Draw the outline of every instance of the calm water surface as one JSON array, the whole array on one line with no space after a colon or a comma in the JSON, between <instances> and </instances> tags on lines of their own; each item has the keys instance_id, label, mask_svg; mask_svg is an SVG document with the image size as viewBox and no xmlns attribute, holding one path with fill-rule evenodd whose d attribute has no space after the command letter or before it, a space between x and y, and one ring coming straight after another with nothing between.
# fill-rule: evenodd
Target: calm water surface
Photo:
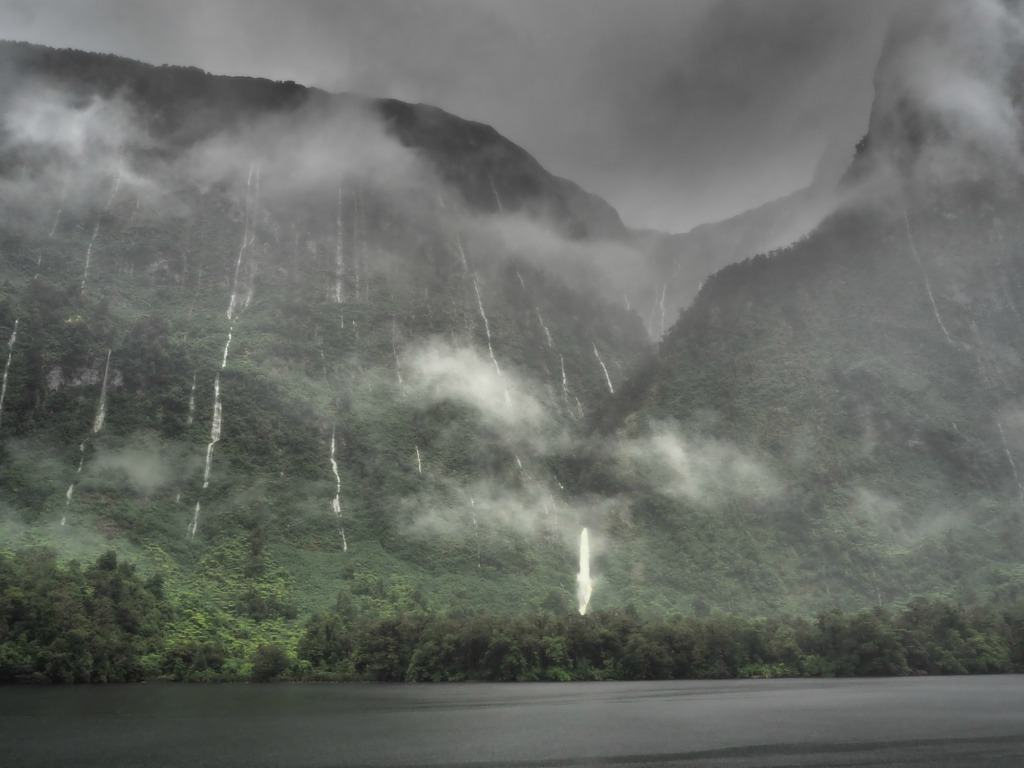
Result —
<instances>
[{"instance_id":1,"label":"calm water surface","mask_svg":"<svg viewBox=\"0 0 1024 768\"><path fill-rule=\"evenodd\" d=\"M149 685L67 688L0 688L0 762L5 766L253 766L674 766L907 765L1024 766L1024 676L824 681L755 681L557 684L373 685Z\"/></svg>"}]
</instances>

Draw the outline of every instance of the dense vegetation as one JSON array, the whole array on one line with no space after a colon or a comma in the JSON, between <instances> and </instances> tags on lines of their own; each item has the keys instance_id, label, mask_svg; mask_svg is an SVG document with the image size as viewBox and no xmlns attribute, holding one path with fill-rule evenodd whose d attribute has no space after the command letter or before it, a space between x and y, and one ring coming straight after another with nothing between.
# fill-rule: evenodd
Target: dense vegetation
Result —
<instances>
[{"instance_id":1,"label":"dense vegetation","mask_svg":"<svg viewBox=\"0 0 1024 768\"><path fill-rule=\"evenodd\" d=\"M158 579L143 580L132 566L107 553L85 569L73 562L60 566L52 552L35 549L0 558L0 682L114 682L161 678L178 680L295 679L398 681L532 681L998 673L1024 670L1024 605L969 609L938 601L916 600L897 612L878 609L849 614L829 610L813 620L801 618L748 619L720 614L643 620L632 608L600 611L585 617L552 609L525 615L429 614L415 605L388 618L371 618L343 592L334 611L311 617L295 647L261 643L248 659L232 659L225 645L168 641L162 624L179 609L167 598Z\"/></svg>"}]
</instances>

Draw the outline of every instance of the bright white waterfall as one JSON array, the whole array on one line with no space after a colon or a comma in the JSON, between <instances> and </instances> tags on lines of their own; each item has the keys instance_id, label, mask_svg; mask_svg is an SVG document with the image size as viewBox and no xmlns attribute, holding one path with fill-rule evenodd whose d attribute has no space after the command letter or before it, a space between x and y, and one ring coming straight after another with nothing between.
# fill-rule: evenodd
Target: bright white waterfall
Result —
<instances>
[{"instance_id":1,"label":"bright white waterfall","mask_svg":"<svg viewBox=\"0 0 1024 768\"><path fill-rule=\"evenodd\" d=\"M404 387L400 358L398 350L398 341L397 322L394 316L392 318L392 332L391 336L393 353L397 383L400 388Z\"/></svg>"},{"instance_id":2,"label":"bright white waterfall","mask_svg":"<svg viewBox=\"0 0 1024 768\"><path fill-rule=\"evenodd\" d=\"M252 162L249 167L243 216L243 233L236 260L233 275L229 303L226 313L228 321L234 321L238 305L238 285L241 268L245 260L246 254L254 239L250 232L251 226L251 208L254 171L258 175L258 168Z\"/></svg>"},{"instance_id":3,"label":"bright white waterfall","mask_svg":"<svg viewBox=\"0 0 1024 768\"><path fill-rule=\"evenodd\" d=\"M594 354L603 372L608 389L610 394L614 394L614 389L606 366L595 343L592 344Z\"/></svg>"},{"instance_id":4,"label":"bright white waterfall","mask_svg":"<svg viewBox=\"0 0 1024 768\"><path fill-rule=\"evenodd\" d=\"M343 280L345 263L344 258L343 223L343 215L342 210L343 196L342 185L339 184L337 196L337 205L335 227L335 275L334 302L340 304L344 299L344 293Z\"/></svg>"},{"instance_id":5,"label":"bright white waterfall","mask_svg":"<svg viewBox=\"0 0 1024 768\"><path fill-rule=\"evenodd\" d=\"M504 213L504 209L501 197L495 183L493 176L488 173L488 177L491 189L494 196L499 213Z\"/></svg>"},{"instance_id":6,"label":"bright white waterfall","mask_svg":"<svg viewBox=\"0 0 1024 768\"><path fill-rule=\"evenodd\" d=\"M195 409L196 405L195 398L197 379L196 373L194 371L192 379L188 404L188 412L186 422L186 426L191 426L194 421Z\"/></svg>"},{"instance_id":7,"label":"bright white waterfall","mask_svg":"<svg viewBox=\"0 0 1024 768\"><path fill-rule=\"evenodd\" d=\"M593 591L593 584L590 574L590 554L588 529L584 527L580 535L579 554L579 571L576 578L577 582L578 610L581 616L586 614Z\"/></svg>"},{"instance_id":8,"label":"bright white waterfall","mask_svg":"<svg viewBox=\"0 0 1024 768\"><path fill-rule=\"evenodd\" d=\"M515 274L517 278L522 290L525 294L527 291L524 279L518 269L515 269Z\"/></svg>"},{"instance_id":9,"label":"bright white waterfall","mask_svg":"<svg viewBox=\"0 0 1024 768\"><path fill-rule=\"evenodd\" d=\"M221 369L225 368L227 363L230 346L233 338L233 324L229 329L227 336L225 345L223 349L221 364Z\"/></svg>"},{"instance_id":10,"label":"bright white waterfall","mask_svg":"<svg viewBox=\"0 0 1024 768\"><path fill-rule=\"evenodd\" d=\"M197 530L200 512L201 510L201 503L197 500L194 507L193 519L188 526L187 531L188 535L192 538L194 538Z\"/></svg>"},{"instance_id":11,"label":"bright white waterfall","mask_svg":"<svg viewBox=\"0 0 1024 768\"><path fill-rule=\"evenodd\" d=\"M12 332L8 341L8 353L2 376L2 381L0 381L0 425L2 425L3 410L6 393L8 385L8 377L13 355L13 350L16 342L19 320L15 319Z\"/></svg>"},{"instance_id":12,"label":"bright white waterfall","mask_svg":"<svg viewBox=\"0 0 1024 768\"><path fill-rule=\"evenodd\" d=\"M79 289L83 292L85 291L89 275L94 245L100 229L100 223L98 220L95 225L89 242L87 248L84 262L83 275Z\"/></svg>"},{"instance_id":13,"label":"bright white waterfall","mask_svg":"<svg viewBox=\"0 0 1024 768\"><path fill-rule=\"evenodd\" d=\"M336 428L332 428L329 459L332 471L335 481L335 494L331 502L331 508L337 519L344 552L347 552L348 547L342 519L341 496L341 481L336 458Z\"/></svg>"},{"instance_id":14,"label":"bright white waterfall","mask_svg":"<svg viewBox=\"0 0 1024 768\"><path fill-rule=\"evenodd\" d=\"M484 307L476 276L474 273L473 278L473 283L478 305L479 312L484 325L485 333L489 355L498 376L504 381L504 375L496 358L493 348L491 333L487 316ZM504 397L507 405L511 405L511 399L506 385L504 389Z\"/></svg>"},{"instance_id":15,"label":"bright white waterfall","mask_svg":"<svg viewBox=\"0 0 1024 768\"><path fill-rule=\"evenodd\" d=\"M910 251L921 273L924 286L930 302L934 317L947 342L955 347L958 343L950 334L944 322L934 296L927 270L917 249L913 236L908 213L904 207L903 216L906 235Z\"/></svg>"},{"instance_id":16,"label":"bright white waterfall","mask_svg":"<svg viewBox=\"0 0 1024 768\"><path fill-rule=\"evenodd\" d=\"M422 476L423 474L422 461L420 449L419 450L418 445L414 445L415 455L418 475Z\"/></svg>"},{"instance_id":17,"label":"bright white waterfall","mask_svg":"<svg viewBox=\"0 0 1024 768\"><path fill-rule=\"evenodd\" d=\"M107 410L107 391L111 353L112 352L109 348L105 366L101 387L97 408L91 433L96 434L100 432L104 426Z\"/></svg>"},{"instance_id":18,"label":"bright white waterfall","mask_svg":"<svg viewBox=\"0 0 1024 768\"><path fill-rule=\"evenodd\" d=\"M211 472L213 454L215 445L220 441L222 430L223 414L220 393L220 375L218 372L215 376L214 389L214 401L210 437L207 447L202 488L208 489Z\"/></svg>"},{"instance_id":19,"label":"bright white waterfall","mask_svg":"<svg viewBox=\"0 0 1024 768\"><path fill-rule=\"evenodd\" d=\"M538 307L534 309L540 326L544 334L548 348L553 348L553 341L551 333L544 320Z\"/></svg>"},{"instance_id":20,"label":"bright white waterfall","mask_svg":"<svg viewBox=\"0 0 1024 768\"><path fill-rule=\"evenodd\" d=\"M1017 487L1020 500L1024 503L1024 485L1018 472L1017 466L1009 447L1002 422L997 419L997 425L1001 440L1003 451L1010 467Z\"/></svg>"}]
</instances>

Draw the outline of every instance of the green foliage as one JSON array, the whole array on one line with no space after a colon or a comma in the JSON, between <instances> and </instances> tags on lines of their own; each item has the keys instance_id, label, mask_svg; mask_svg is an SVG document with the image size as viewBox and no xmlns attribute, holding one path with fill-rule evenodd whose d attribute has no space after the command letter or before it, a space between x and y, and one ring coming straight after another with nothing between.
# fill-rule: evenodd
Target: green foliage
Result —
<instances>
[{"instance_id":1,"label":"green foliage","mask_svg":"<svg viewBox=\"0 0 1024 768\"><path fill-rule=\"evenodd\" d=\"M269 682L275 679L288 669L290 662L286 651L280 645L272 644L270 645L260 645L253 654L252 663L252 673L251 677L254 682Z\"/></svg>"}]
</instances>

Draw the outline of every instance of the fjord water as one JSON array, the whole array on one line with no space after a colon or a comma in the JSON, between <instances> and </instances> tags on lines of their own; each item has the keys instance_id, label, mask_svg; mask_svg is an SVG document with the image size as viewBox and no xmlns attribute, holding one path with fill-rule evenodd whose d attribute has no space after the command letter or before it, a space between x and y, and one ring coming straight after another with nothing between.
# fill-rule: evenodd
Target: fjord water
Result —
<instances>
[{"instance_id":1,"label":"fjord water","mask_svg":"<svg viewBox=\"0 0 1024 768\"><path fill-rule=\"evenodd\" d=\"M147 766L581 766L930 765L1015 766L1024 764L1024 676L901 679L712 681L629 683L387 685L379 684L153 685L40 688L0 688L0 738L6 765Z\"/></svg>"}]
</instances>

